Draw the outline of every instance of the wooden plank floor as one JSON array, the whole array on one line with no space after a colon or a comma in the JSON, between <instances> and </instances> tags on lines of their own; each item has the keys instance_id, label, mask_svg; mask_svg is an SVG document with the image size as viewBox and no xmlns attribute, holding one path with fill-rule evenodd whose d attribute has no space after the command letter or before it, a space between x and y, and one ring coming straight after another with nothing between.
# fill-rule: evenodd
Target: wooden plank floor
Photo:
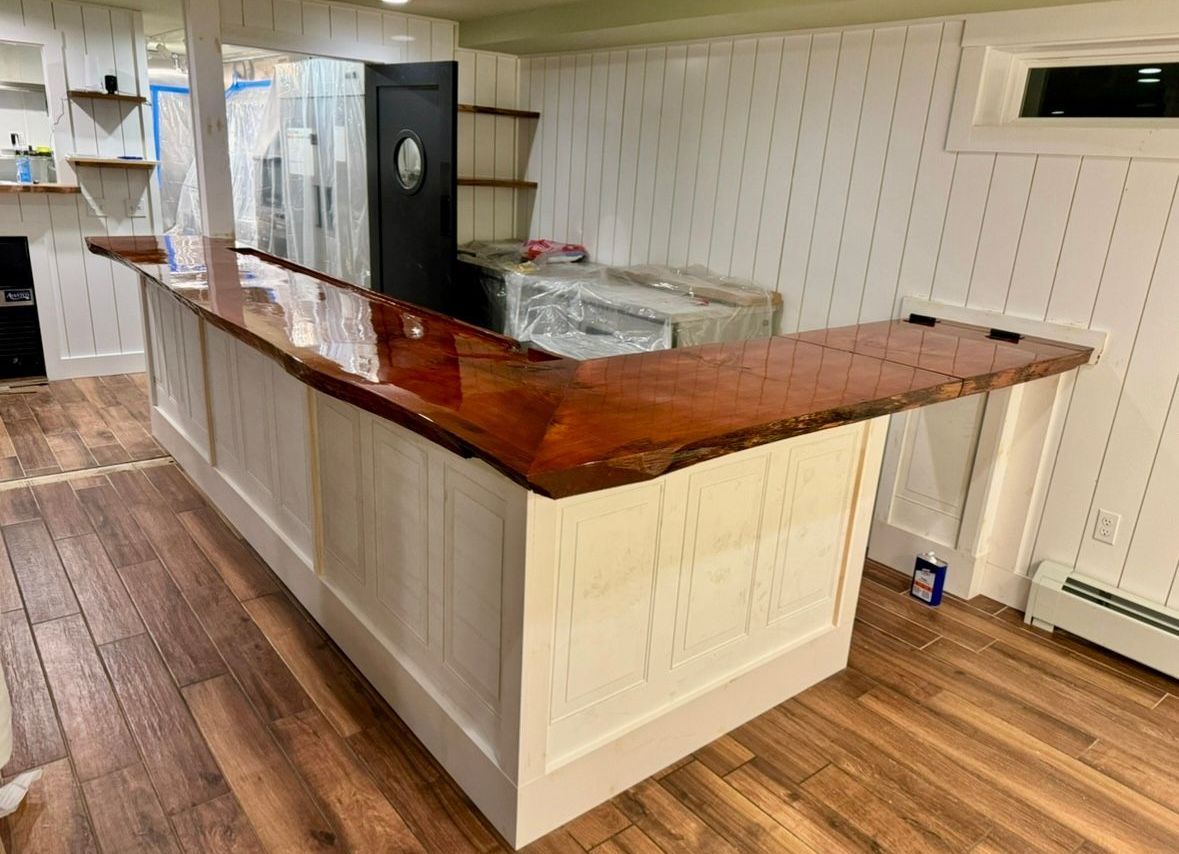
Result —
<instances>
[{"instance_id":1,"label":"wooden plank floor","mask_svg":"<svg viewBox=\"0 0 1179 854\"><path fill-rule=\"evenodd\" d=\"M59 473L164 457L165 453L152 437L144 374L53 381L41 384L0 388L0 483Z\"/></svg>"},{"instance_id":2,"label":"wooden plank floor","mask_svg":"<svg viewBox=\"0 0 1179 854\"><path fill-rule=\"evenodd\" d=\"M401 722L174 465L165 462L0 487L0 649L14 706L15 750L4 776L38 765L46 770L20 811L0 824L0 838L11 851L497 851L507 847ZM763 715L531 846L535 852L890 851L1179 851L1179 684L1076 640L1028 630L1018 614L989 600L949 601L933 611L906 598L904 577L869 564L849 669Z\"/></svg>"}]
</instances>

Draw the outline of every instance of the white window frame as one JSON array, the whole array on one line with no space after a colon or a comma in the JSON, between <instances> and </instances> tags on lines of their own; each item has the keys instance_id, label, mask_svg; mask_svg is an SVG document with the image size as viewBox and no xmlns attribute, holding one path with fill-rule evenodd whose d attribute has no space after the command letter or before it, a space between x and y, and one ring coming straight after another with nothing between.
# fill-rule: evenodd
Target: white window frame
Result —
<instances>
[{"instance_id":1,"label":"white window frame","mask_svg":"<svg viewBox=\"0 0 1179 854\"><path fill-rule=\"evenodd\" d=\"M1094 3L1083 6L977 16L966 21L957 85L946 144L949 151L1179 158L1179 119L1020 117L1029 72L1032 68L1087 65L1179 62L1179 31L1173 3L1142 2L1125 4Z\"/></svg>"}]
</instances>

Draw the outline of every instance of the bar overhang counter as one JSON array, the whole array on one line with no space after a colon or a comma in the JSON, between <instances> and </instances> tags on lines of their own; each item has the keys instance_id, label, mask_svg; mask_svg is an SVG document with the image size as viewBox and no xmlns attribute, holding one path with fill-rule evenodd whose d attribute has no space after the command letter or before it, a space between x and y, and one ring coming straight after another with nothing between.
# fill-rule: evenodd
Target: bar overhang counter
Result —
<instances>
[{"instance_id":1,"label":"bar overhang counter","mask_svg":"<svg viewBox=\"0 0 1179 854\"><path fill-rule=\"evenodd\" d=\"M91 238L90 249L128 265L141 274L154 433L347 653L510 843L523 845L845 666L889 413L1066 373L1090 361L1091 348L1035 338L992 340L987 329L941 320L935 327L897 321L752 341L574 362L527 350L517 342L216 240L196 238Z\"/></svg>"}]
</instances>

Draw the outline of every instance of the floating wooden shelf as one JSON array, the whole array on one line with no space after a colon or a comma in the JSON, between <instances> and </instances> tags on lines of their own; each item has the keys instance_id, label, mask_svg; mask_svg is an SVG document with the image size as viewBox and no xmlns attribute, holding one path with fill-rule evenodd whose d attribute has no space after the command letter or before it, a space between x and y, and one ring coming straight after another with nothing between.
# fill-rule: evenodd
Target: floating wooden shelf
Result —
<instances>
[{"instance_id":1,"label":"floating wooden shelf","mask_svg":"<svg viewBox=\"0 0 1179 854\"><path fill-rule=\"evenodd\" d=\"M532 190L537 188L538 182L510 179L476 178L464 178L460 177L457 182L459 186L484 187L489 187Z\"/></svg>"},{"instance_id":2,"label":"floating wooden shelf","mask_svg":"<svg viewBox=\"0 0 1179 854\"><path fill-rule=\"evenodd\" d=\"M153 169L158 165L158 161L152 160L115 158L108 158L92 156L71 155L66 157L67 161L75 166L83 166L106 167L136 169Z\"/></svg>"},{"instance_id":3,"label":"floating wooden shelf","mask_svg":"<svg viewBox=\"0 0 1179 854\"><path fill-rule=\"evenodd\" d=\"M139 104L145 104L148 102L146 98L135 94L117 93L111 94L104 91L92 90L69 90L67 94L72 99L88 98L92 99L114 101Z\"/></svg>"},{"instance_id":4,"label":"floating wooden shelf","mask_svg":"<svg viewBox=\"0 0 1179 854\"><path fill-rule=\"evenodd\" d=\"M30 184L18 183L6 183L0 183L0 193L38 193L73 194L80 193L80 186L74 185L51 183Z\"/></svg>"},{"instance_id":5,"label":"floating wooden shelf","mask_svg":"<svg viewBox=\"0 0 1179 854\"><path fill-rule=\"evenodd\" d=\"M486 106L466 104L459 104L457 108L458 112L497 115L525 119L538 119L540 116L540 112L505 108L499 108Z\"/></svg>"}]
</instances>

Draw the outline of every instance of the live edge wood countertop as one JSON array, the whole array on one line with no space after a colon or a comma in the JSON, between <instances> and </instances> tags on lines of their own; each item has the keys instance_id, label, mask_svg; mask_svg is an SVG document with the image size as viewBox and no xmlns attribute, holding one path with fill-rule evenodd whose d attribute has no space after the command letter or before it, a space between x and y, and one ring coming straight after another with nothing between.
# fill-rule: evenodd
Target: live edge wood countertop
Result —
<instances>
[{"instance_id":1,"label":"live edge wood countertop","mask_svg":"<svg viewBox=\"0 0 1179 854\"><path fill-rule=\"evenodd\" d=\"M90 250L125 264L170 293L211 324L278 360L290 374L320 391L388 419L462 455L480 458L525 487L555 499L647 479L706 459L801 434L1064 372L1087 363L1091 349L1026 336L1017 343L989 339L987 329L942 321L931 327L897 320L767 338L581 361L559 358L454 319L361 289L221 239L113 237L88 239Z\"/></svg>"}]
</instances>

